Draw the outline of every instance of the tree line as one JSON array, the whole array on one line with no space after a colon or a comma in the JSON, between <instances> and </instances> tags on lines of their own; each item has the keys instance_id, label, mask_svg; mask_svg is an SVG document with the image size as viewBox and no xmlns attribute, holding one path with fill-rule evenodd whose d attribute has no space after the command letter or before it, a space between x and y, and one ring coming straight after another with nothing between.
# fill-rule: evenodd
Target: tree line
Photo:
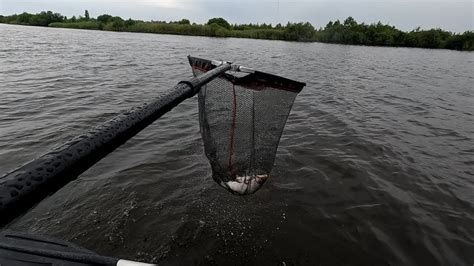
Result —
<instances>
[{"instance_id":1,"label":"tree line","mask_svg":"<svg viewBox=\"0 0 474 266\"><path fill-rule=\"evenodd\" d=\"M409 32L402 31L394 27L380 22L371 24L359 23L353 18L349 17L342 22L338 20L329 22L324 28L315 29L309 22L280 24L275 25L269 24L231 24L223 18L212 18L205 24L192 23L187 19L176 21L147 21L127 19L106 14L101 15L96 18L91 18L87 9L82 17L73 16L69 18L60 14L49 11L45 11L35 14L26 13L4 16L0 15L0 23L53 27L136 32L172 34L219 37L231 37L310 42L320 42L357 45L406 47L435 48L474 51L474 32L454 33L440 29L421 30L419 27Z\"/></svg>"}]
</instances>

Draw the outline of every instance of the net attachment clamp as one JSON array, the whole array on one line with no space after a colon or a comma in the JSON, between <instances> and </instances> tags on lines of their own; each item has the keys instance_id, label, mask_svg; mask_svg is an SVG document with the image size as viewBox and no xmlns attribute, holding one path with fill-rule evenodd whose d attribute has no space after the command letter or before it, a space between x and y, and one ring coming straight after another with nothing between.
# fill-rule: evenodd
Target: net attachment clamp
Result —
<instances>
[{"instance_id":1,"label":"net attachment clamp","mask_svg":"<svg viewBox=\"0 0 474 266\"><path fill-rule=\"evenodd\" d=\"M220 66L226 63L231 65L231 67L230 71L238 72L249 73L251 74L255 72L255 70L251 68L235 64L232 64L234 63L230 61L216 60L211 60L211 64L216 67Z\"/></svg>"}]
</instances>

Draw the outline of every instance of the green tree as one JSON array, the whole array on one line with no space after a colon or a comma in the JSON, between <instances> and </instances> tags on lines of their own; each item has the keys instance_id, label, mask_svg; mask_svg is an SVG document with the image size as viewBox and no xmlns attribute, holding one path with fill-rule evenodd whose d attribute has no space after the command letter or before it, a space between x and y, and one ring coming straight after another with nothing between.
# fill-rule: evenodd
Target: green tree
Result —
<instances>
[{"instance_id":1,"label":"green tree","mask_svg":"<svg viewBox=\"0 0 474 266\"><path fill-rule=\"evenodd\" d=\"M440 39L440 35L438 31L433 29L431 30L425 31L421 31L419 32L420 36L420 46L426 48L435 48L439 47L440 43L441 43Z\"/></svg>"},{"instance_id":2,"label":"green tree","mask_svg":"<svg viewBox=\"0 0 474 266\"><path fill-rule=\"evenodd\" d=\"M190 25L190 20L186 19L180 19L182 20L178 21L178 24L181 24Z\"/></svg>"},{"instance_id":3,"label":"green tree","mask_svg":"<svg viewBox=\"0 0 474 266\"><path fill-rule=\"evenodd\" d=\"M207 24L208 25L216 24L224 28L229 29L231 28L231 26L224 18L220 17L218 18L213 18L208 21Z\"/></svg>"},{"instance_id":4,"label":"green tree","mask_svg":"<svg viewBox=\"0 0 474 266\"><path fill-rule=\"evenodd\" d=\"M325 28L325 30L329 30L332 26L333 28L333 22L331 21L329 21Z\"/></svg>"},{"instance_id":5,"label":"green tree","mask_svg":"<svg viewBox=\"0 0 474 266\"><path fill-rule=\"evenodd\" d=\"M97 17L97 21L98 21L105 24L109 22L112 17L113 16L106 14L102 14L104 15L101 15Z\"/></svg>"},{"instance_id":6,"label":"green tree","mask_svg":"<svg viewBox=\"0 0 474 266\"><path fill-rule=\"evenodd\" d=\"M20 24L28 24L30 19L34 16L33 15L25 12L17 16L17 22Z\"/></svg>"},{"instance_id":7,"label":"green tree","mask_svg":"<svg viewBox=\"0 0 474 266\"><path fill-rule=\"evenodd\" d=\"M315 32L314 27L308 22L304 23L288 23L285 30L288 40L303 41L308 41L313 40L313 39Z\"/></svg>"},{"instance_id":8,"label":"green tree","mask_svg":"<svg viewBox=\"0 0 474 266\"><path fill-rule=\"evenodd\" d=\"M135 21L130 18L124 22L125 27L127 28L135 24L137 22Z\"/></svg>"},{"instance_id":9,"label":"green tree","mask_svg":"<svg viewBox=\"0 0 474 266\"><path fill-rule=\"evenodd\" d=\"M347 26L352 27L357 26L357 22L355 21L353 17L349 16L344 22L344 26Z\"/></svg>"},{"instance_id":10,"label":"green tree","mask_svg":"<svg viewBox=\"0 0 474 266\"><path fill-rule=\"evenodd\" d=\"M85 10L84 15L85 20L90 20L90 18L88 10Z\"/></svg>"},{"instance_id":11,"label":"green tree","mask_svg":"<svg viewBox=\"0 0 474 266\"><path fill-rule=\"evenodd\" d=\"M112 17L107 24L107 28L106 26L105 29L110 30L117 31L121 31L125 30L125 24L124 20L120 17L116 16L114 17Z\"/></svg>"}]
</instances>

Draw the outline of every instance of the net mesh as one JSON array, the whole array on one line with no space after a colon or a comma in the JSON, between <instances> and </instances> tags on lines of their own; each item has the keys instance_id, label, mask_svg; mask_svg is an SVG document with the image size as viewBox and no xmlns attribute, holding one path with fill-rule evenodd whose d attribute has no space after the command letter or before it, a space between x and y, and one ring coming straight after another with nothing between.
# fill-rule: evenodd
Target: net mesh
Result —
<instances>
[{"instance_id":1,"label":"net mesh","mask_svg":"<svg viewBox=\"0 0 474 266\"><path fill-rule=\"evenodd\" d=\"M240 194L251 194L258 190L269 177L273 166L280 138L295 98L304 84L260 72L245 74L238 72L228 71L202 87L198 95L200 127L206 154L212 168L213 178L219 184L233 193ZM199 76L213 67L208 60L189 58L195 76Z\"/></svg>"}]
</instances>

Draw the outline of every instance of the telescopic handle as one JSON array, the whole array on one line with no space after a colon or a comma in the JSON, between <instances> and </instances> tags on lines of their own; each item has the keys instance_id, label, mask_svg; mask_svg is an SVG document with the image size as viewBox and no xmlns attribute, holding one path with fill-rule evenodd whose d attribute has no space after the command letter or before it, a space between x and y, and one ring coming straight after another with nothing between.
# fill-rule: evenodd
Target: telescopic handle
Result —
<instances>
[{"instance_id":1,"label":"telescopic handle","mask_svg":"<svg viewBox=\"0 0 474 266\"><path fill-rule=\"evenodd\" d=\"M116 266L152 266L157 264L150 264L104 256L99 255L91 251L64 240L55 239L51 237L21 233L9 230L3 230L0 234L0 265L78 265L93 265Z\"/></svg>"},{"instance_id":2,"label":"telescopic handle","mask_svg":"<svg viewBox=\"0 0 474 266\"><path fill-rule=\"evenodd\" d=\"M29 162L15 170L0 177L0 226L4 226L42 200L48 195L54 193L69 182L75 179L82 173L143 129L186 99L192 97L200 90L201 86L206 84L210 81L231 68L231 64L225 63L220 66L192 79L181 82L155 99L153 102L136 107L117 116L83 135L77 137L59 147L52 150L34 160Z\"/></svg>"}]
</instances>

